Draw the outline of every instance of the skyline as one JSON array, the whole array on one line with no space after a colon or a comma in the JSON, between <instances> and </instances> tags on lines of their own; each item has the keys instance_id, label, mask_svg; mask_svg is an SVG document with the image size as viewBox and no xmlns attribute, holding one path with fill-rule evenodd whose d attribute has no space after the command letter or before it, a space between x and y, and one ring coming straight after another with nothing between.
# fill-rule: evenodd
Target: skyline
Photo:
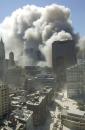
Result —
<instances>
[{"instance_id":1,"label":"skyline","mask_svg":"<svg viewBox=\"0 0 85 130\"><path fill-rule=\"evenodd\" d=\"M0 17L0 23L2 23L2 21L6 18L4 17L10 16L12 12L19 8L21 8L26 5L28 4L29 5L34 5L42 7L46 7L45 6L55 3L53 4L59 4L64 6L70 9L71 11L72 27L73 25L74 31L74 32L78 33L77 32L81 35L79 36L84 36L85 34L84 28L85 16L83 15L85 8L84 9L85 5L85 1L82 1L82 2L79 0L77 2L73 0L55 0L57 1L53 0L49 1L50 0L42 0L44 1L36 0L38 1L30 0L32 1L28 0L23 0L25 1L20 0L16 1L18 0L9 0L9 2L4 0L1 2L0 3L0 8L1 12L3 12L1 16Z\"/></svg>"}]
</instances>

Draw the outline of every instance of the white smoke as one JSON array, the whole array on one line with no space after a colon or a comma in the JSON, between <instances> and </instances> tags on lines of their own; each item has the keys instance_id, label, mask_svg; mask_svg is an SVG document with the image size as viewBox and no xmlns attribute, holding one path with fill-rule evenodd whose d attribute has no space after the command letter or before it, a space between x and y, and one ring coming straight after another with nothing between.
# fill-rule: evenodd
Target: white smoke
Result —
<instances>
[{"instance_id":1,"label":"white smoke","mask_svg":"<svg viewBox=\"0 0 85 130\"><path fill-rule=\"evenodd\" d=\"M31 64L46 65L51 66L52 62L52 42L56 41L57 40L61 40L74 39L75 41L75 36L76 36L73 31L73 29L71 23L70 15L70 11L69 9L59 5L54 4L44 7L38 7L33 5L29 6L31 5L24 6L23 8L18 9L11 14L11 16L6 17L2 23L0 25L0 31L5 42L6 52L6 57L10 51L13 51L15 55L16 60L18 60L19 64L23 64L24 61L25 65L33 65ZM43 59L46 61L39 62L39 61L38 57L40 53L41 51L41 60ZM38 56L37 57L37 53L39 53Z\"/></svg>"}]
</instances>

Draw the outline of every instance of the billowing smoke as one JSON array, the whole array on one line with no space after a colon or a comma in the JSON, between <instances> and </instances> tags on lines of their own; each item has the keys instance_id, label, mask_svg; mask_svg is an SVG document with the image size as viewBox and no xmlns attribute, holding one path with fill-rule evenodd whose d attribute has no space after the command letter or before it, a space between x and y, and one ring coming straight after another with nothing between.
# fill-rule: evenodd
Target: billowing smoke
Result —
<instances>
[{"instance_id":1,"label":"billowing smoke","mask_svg":"<svg viewBox=\"0 0 85 130\"><path fill-rule=\"evenodd\" d=\"M10 51L13 51L15 55L15 57L19 64L23 65L23 63L26 65L44 65L51 66L52 62L51 58L52 56L52 43L57 40L62 40L73 39L76 41L77 38L73 31L73 29L71 23L70 15L70 11L69 9L59 5L54 4L44 7L39 7L31 5L24 6L23 8L18 9L11 14L11 16L5 18L3 22L0 25L0 31L6 44L5 43L6 51L6 57Z\"/></svg>"}]
</instances>

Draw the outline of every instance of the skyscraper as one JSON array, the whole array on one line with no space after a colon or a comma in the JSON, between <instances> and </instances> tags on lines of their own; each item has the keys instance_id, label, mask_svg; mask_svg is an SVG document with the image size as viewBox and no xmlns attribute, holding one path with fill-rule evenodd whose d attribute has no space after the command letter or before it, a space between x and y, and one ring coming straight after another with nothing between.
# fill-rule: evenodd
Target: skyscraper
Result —
<instances>
[{"instance_id":1,"label":"skyscraper","mask_svg":"<svg viewBox=\"0 0 85 130\"><path fill-rule=\"evenodd\" d=\"M4 44L2 39L1 37L0 46L0 79L2 79L3 81L4 75L4 70L5 58L5 51Z\"/></svg>"},{"instance_id":2,"label":"skyscraper","mask_svg":"<svg viewBox=\"0 0 85 130\"><path fill-rule=\"evenodd\" d=\"M63 41L55 41L52 45L52 63L54 71L57 70L59 70L59 68L62 69L67 68L67 67L72 65L76 63L76 49L75 44L73 40L67 40Z\"/></svg>"},{"instance_id":3,"label":"skyscraper","mask_svg":"<svg viewBox=\"0 0 85 130\"><path fill-rule=\"evenodd\" d=\"M0 119L4 117L3 116L9 113L10 105L9 94L9 90L6 84L2 82L0 82Z\"/></svg>"},{"instance_id":4,"label":"skyscraper","mask_svg":"<svg viewBox=\"0 0 85 130\"><path fill-rule=\"evenodd\" d=\"M52 45L52 64L53 70L56 75L57 85L58 88L63 88L61 87L65 85L62 84L66 81L66 78L65 69L73 64L77 63L76 62L76 51L75 44L73 40L66 40L64 41L55 41Z\"/></svg>"}]
</instances>

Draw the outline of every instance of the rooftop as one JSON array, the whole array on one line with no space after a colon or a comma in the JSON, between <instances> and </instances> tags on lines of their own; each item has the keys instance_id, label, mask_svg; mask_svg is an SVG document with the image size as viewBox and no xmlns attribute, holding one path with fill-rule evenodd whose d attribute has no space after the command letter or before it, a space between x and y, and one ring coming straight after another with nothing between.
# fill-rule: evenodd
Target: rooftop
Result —
<instances>
[{"instance_id":1,"label":"rooftop","mask_svg":"<svg viewBox=\"0 0 85 130\"><path fill-rule=\"evenodd\" d=\"M7 126L2 126L4 127L0 128L0 130L13 130L13 127ZM20 123L18 123L15 129L15 130L19 130L20 127L24 125Z\"/></svg>"},{"instance_id":2,"label":"rooftop","mask_svg":"<svg viewBox=\"0 0 85 130\"><path fill-rule=\"evenodd\" d=\"M15 118L21 121L25 122L30 118L33 113L32 111L26 109L28 108L25 107L20 110L18 109L13 112L15 114Z\"/></svg>"},{"instance_id":3,"label":"rooftop","mask_svg":"<svg viewBox=\"0 0 85 130\"><path fill-rule=\"evenodd\" d=\"M38 94L36 91L36 93L28 95L29 97L28 102L27 100L27 104L32 105L39 105L45 97L45 95L41 96L39 92Z\"/></svg>"},{"instance_id":4,"label":"rooftop","mask_svg":"<svg viewBox=\"0 0 85 130\"><path fill-rule=\"evenodd\" d=\"M39 91L34 92L36 93L30 94L28 95L28 99L27 104L32 105L39 105L45 97L52 89L53 88L46 87L42 89Z\"/></svg>"},{"instance_id":5,"label":"rooftop","mask_svg":"<svg viewBox=\"0 0 85 130\"><path fill-rule=\"evenodd\" d=\"M72 114L81 116L85 116L85 111L82 111L77 109L75 110L67 110L68 114Z\"/></svg>"}]
</instances>

